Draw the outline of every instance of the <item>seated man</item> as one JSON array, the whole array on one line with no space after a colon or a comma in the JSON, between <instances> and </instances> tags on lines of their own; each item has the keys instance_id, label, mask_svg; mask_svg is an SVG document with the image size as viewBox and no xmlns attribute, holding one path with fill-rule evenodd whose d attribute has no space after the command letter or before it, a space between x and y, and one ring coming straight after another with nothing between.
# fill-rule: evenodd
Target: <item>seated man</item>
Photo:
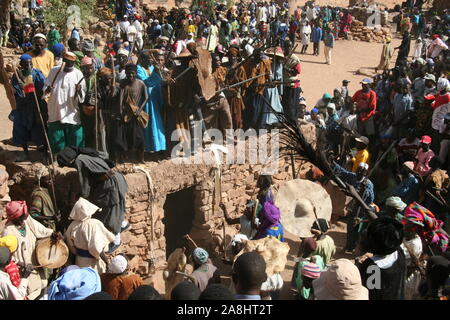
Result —
<instances>
[{"instance_id":1,"label":"seated man","mask_svg":"<svg viewBox=\"0 0 450 320\"><path fill-rule=\"evenodd\" d=\"M26 298L28 282L27 278L22 280L19 287L16 287L11 281L10 277L5 269L10 262L11 258L11 253L7 247L0 247L0 300L22 300Z\"/></svg>"},{"instance_id":2,"label":"seated man","mask_svg":"<svg viewBox=\"0 0 450 320\"><path fill-rule=\"evenodd\" d=\"M139 286L143 285L143 281L139 275L133 274L129 274L127 271L128 265L128 261L124 255L118 255L113 258L109 264L107 273L101 274L102 286L102 290L110 294L113 300L127 300L131 293Z\"/></svg>"},{"instance_id":3,"label":"seated man","mask_svg":"<svg viewBox=\"0 0 450 320\"><path fill-rule=\"evenodd\" d=\"M15 262L24 269L21 278L28 278L28 289L27 291L28 299L32 300L36 299L47 285L47 279L43 268L36 269L34 266L38 265L35 254L36 242L40 239L51 237L55 239L59 237L53 230L45 227L30 216L29 217L28 208L25 201L12 201L6 205L7 222L1 236L14 235L18 240L18 247L12 256ZM30 274L25 277L23 274Z\"/></svg>"},{"instance_id":4,"label":"seated man","mask_svg":"<svg viewBox=\"0 0 450 320\"><path fill-rule=\"evenodd\" d=\"M199 247L194 250L192 254L192 258L194 262L194 271L191 275L194 284L198 286L202 292L209 284L216 283L220 283L220 277L218 269L214 266L209 258L209 255L207 251Z\"/></svg>"}]
</instances>

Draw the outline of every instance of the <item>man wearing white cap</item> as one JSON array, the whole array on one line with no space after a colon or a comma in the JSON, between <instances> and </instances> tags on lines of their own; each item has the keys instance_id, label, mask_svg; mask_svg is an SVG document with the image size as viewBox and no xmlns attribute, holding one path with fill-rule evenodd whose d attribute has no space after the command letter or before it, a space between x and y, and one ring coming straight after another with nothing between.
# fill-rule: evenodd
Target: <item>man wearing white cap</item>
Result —
<instances>
[{"instance_id":1,"label":"man wearing white cap","mask_svg":"<svg viewBox=\"0 0 450 320\"><path fill-rule=\"evenodd\" d=\"M117 80L122 80L126 78L125 67L128 61L129 51L126 50L122 48L120 48L117 53L116 58L116 63L115 67L116 69L116 74Z\"/></svg>"},{"instance_id":2,"label":"man wearing white cap","mask_svg":"<svg viewBox=\"0 0 450 320\"><path fill-rule=\"evenodd\" d=\"M123 19L120 23L120 25L121 35L123 39L127 39L127 30L130 25L130 22L128 20L128 16L124 14Z\"/></svg>"},{"instance_id":3,"label":"man wearing white cap","mask_svg":"<svg viewBox=\"0 0 450 320\"><path fill-rule=\"evenodd\" d=\"M47 50L47 39L45 35L39 33L34 35L33 40L33 50L29 53L32 57L33 68L40 70L43 73L45 77L48 77L50 71L54 66L54 57L53 53Z\"/></svg>"},{"instance_id":4,"label":"man wearing white cap","mask_svg":"<svg viewBox=\"0 0 450 320\"><path fill-rule=\"evenodd\" d=\"M144 284L140 276L136 274L128 274L127 270L128 268L128 261L124 255L118 255L113 257L108 265L107 273L101 274L102 290L109 293L114 300L127 300L130 294L138 287Z\"/></svg>"},{"instance_id":5,"label":"man wearing white cap","mask_svg":"<svg viewBox=\"0 0 450 320\"><path fill-rule=\"evenodd\" d=\"M49 44L48 42L48 46L51 50L55 44L60 42L60 34L56 27L54 23L50 24L50 30L48 34Z\"/></svg>"},{"instance_id":6,"label":"man wearing white cap","mask_svg":"<svg viewBox=\"0 0 450 320\"><path fill-rule=\"evenodd\" d=\"M62 150L67 146L73 146L80 147L84 146L83 131L81 126L79 104L80 102L84 101L86 84L83 77L83 73L74 67L77 58L75 54L71 52L66 52L63 57L65 65L62 71L59 66L54 68L50 71L44 90L46 95L50 95L48 102L48 133L52 152L55 154Z\"/></svg>"}]
</instances>

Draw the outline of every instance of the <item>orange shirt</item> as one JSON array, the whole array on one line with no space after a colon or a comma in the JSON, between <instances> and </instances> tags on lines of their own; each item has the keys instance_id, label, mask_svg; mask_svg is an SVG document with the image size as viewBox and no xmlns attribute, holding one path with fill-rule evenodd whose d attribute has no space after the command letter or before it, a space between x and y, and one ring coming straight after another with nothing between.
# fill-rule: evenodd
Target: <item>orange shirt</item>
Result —
<instances>
[{"instance_id":1,"label":"orange shirt","mask_svg":"<svg viewBox=\"0 0 450 320\"><path fill-rule=\"evenodd\" d=\"M139 286L143 285L143 281L139 276L135 274L127 275L118 275L109 273L101 274L102 290L110 294L114 300L127 300L130 294Z\"/></svg>"}]
</instances>

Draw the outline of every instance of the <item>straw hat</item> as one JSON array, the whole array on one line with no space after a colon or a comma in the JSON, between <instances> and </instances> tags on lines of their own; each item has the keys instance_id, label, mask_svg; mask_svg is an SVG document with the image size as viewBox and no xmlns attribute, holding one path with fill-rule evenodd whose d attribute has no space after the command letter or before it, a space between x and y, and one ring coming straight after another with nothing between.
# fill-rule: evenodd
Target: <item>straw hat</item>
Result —
<instances>
[{"instance_id":1,"label":"straw hat","mask_svg":"<svg viewBox=\"0 0 450 320\"><path fill-rule=\"evenodd\" d=\"M311 228L316 219L314 212L315 211L319 219L322 218L326 220L331 220L332 204L330 196L322 186L308 180L300 179L296 179L284 183L280 187L275 200L275 204L281 210L281 223L286 230L295 235L301 237L312 237Z\"/></svg>"},{"instance_id":2,"label":"straw hat","mask_svg":"<svg viewBox=\"0 0 450 320\"><path fill-rule=\"evenodd\" d=\"M313 281L313 285L315 297L319 300L369 300L369 294L368 289L363 286L359 270L349 259L339 259L332 262L326 271L322 272L320 278Z\"/></svg>"}]
</instances>

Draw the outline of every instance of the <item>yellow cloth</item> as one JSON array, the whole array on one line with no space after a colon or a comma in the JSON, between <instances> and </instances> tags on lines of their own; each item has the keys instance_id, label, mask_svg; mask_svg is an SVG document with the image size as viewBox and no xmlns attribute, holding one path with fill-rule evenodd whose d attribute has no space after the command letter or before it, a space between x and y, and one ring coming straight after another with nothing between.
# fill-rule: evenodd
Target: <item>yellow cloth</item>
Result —
<instances>
[{"instance_id":1,"label":"yellow cloth","mask_svg":"<svg viewBox=\"0 0 450 320\"><path fill-rule=\"evenodd\" d=\"M44 55L40 56L36 56L32 51L30 54L32 57L33 68L38 69L43 73L46 78L47 78L50 72L50 71L54 66L54 56L52 52L46 49Z\"/></svg>"},{"instance_id":2,"label":"yellow cloth","mask_svg":"<svg viewBox=\"0 0 450 320\"><path fill-rule=\"evenodd\" d=\"M359 150L354 158L352 158L353 165L352 168L352 172L356 172L360 163L368 163L369 161L370 155L367 149L363 149L365 150Z\"/></svg>"},{"instance_id":3,"label":"yellow cloth","mask_svg":"<svg viewBox=\"0 0 450 320\"><path fill-rule=\"evenodd\" d=\"M194 33L195 36L196 32L196 26L194 25L188 25L186 29L186 32L189 33Z\"/></svg>"},{"instance_id":4,"label":"yellow cloth","mask_svg":"<svg viewBox=\"0 0 450 320\"><path fill-rule=\"evenodd\" d=\"M12 235L10 235L0 238L0 247L7 247L11 253L14 253L17 249L18 245L18 241L16 236Z\"/></svg>"},{"instance_id":5,"label":"yellow cloth","mask_svg":"<svg viewBox=\"0 0 450 320\"><path fill-rule=\"evenodd\" d=\"M330 236L326 235L325 234L324 238L316 241L317 245L316 249L312 255L320 255L323 259L325 261L323 261L325 265L329 263L333 257L336 252L336 247L334 241Z\"/></svg>"}]
</instances>

